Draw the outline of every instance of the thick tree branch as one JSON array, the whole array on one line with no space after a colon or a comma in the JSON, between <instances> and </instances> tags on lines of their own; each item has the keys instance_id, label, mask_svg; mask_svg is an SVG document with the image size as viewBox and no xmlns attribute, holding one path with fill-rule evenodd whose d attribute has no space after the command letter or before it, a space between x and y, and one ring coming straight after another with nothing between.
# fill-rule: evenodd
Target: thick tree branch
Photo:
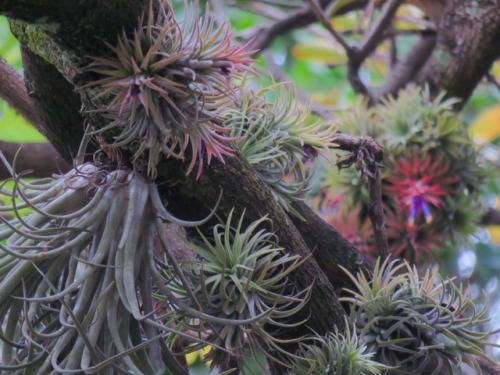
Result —
<instances>
[{"instance_id":1,"label":"thick tree branch","mask_svg":"<svg viewBox=\"0 0 500 375\"><path fill-rule=\"evenodd\" d=\"M15 169L17 172L30 171L28 177L49 177L56 173L63 173L70 169L71 165L63 160L59 154L50 143L28 143L24 144L0 141L0 150L12 166L15 158ZM0 162L0 181L11 177L10 173L4 165Z\"/></svg>"},{"instance_id":2,"label":"thick tree branch","mask_svg":"<svg viewBox=\"0 0 500 375\"><path fill-rule=\"evenodd\" d=\"M500 55L500 8L498 0L483 0L479 2L472 0L449 0L441 22L437 39L437 44L432 54L420 72L416 80L419 85L429 84L431 91L435 94L444 89L449 96L457 97L462 100L461 105L464 105L478 83L490 69L492 64Z\"/></svg>"},{"instance_id":3,"label":"thick tree branch","mask_svg":"<svg viewBox=\"0 0 500 375\"><path fill-rule=\"evenodd\" d=\"M122 31L123 25L135 25L139 14L145 9L146 0L110 0L106 1L94 0L71 2L64 0L0 0L0 13L12 19L21 20L33 25L37 25L38 29L32 31L37 34L42 31L55 38L65 49L75 52L75 56L83 57L98 54L106 50L105 41L114 43L118 34ZM82 38L82 31L87 35Z\"/></svg>"},{"instance_id":4,"label":"thick tree branch","mask_svg":"<svg viewBox=\"0 0 500 375\"><path fill-rule=\"evenodd\" d=\"M41 122L41 131L65 160L70 164L76 155L83 135L84 121L80 113L81 103L79 95L75 93L74 86L67 81L54 66L26 48L22 46L22 55L24 66L24 71L27 89L33 102L34 108L38 114Z\"/></svg>"},{"instance_id":5,"label":"thick tree branch","mask_svg":"<svg viewBox=\"0 0 500 375\"><path fill-rule=\"evenodd\" d=\"M0 56L0 97L7 102L12 109L13 109L39 130L41 130L40 122L34 110L33 109L31 101L26 90L23 77Z\"/></svg>"},{"instance_id":6,"label":"thick tree branch","mask_svg":"<svg viewBox=\"0 0 500 375\"><path fill-rule=\"evenodd\" d=\"M302 237L311 251L318 264L336 289L353 288L352 280L345 275L344 271L338 266L341 265L351 273L355 274L362 271L368 274L372 272L375 263L373 259L361 253L335 229L323 220L308 206L303 202L295 202L292 207L301 215L304 220L297 217L291 216L291 219L299 231Z\"/></svg>"}]
</instances>

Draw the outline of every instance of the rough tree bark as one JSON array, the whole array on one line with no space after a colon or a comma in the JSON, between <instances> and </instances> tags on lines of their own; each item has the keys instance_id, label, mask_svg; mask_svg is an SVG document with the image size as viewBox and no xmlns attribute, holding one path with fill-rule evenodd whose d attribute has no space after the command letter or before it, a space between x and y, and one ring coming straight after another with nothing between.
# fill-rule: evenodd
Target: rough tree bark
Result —
<instances>
[{"instance_id":1,"label":"rough tree bark","mask_svg":"<svg viewBox=\"0 0 500 375\"><path fill-rule=\"evenodd\" d=\"M489 70L494 62L500 55L500 2L496 0L448 0L440 25L436 45L431 56L420 71L416 80L418 84L429 84L432 92L437 93L444 89L451 96L461 99L462 105L466 102L479 82Z\"/></svg>"}]
</instances>

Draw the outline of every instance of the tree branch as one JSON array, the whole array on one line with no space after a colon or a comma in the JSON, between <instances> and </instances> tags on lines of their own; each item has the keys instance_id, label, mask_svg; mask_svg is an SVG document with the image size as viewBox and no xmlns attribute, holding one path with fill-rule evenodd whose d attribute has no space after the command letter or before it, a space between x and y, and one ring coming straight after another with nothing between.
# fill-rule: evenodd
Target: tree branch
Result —
<instances>
[{"instance_id":1,"label":"tree branch","mask_svg":"<svg viewBox=\"0 0 500 375\"><path fill-rule=\"evenodd\" d=\"M97 55L108 50L104 42L114 43L118 34L122 31L123 25L136 25L138 17L145 8L146 0L109 0L105 1L97 0L88 0L76 3L63 0L0 0L0 13L12 19L21 20L32 25L37 25L37 29L32 31L37 34L42 31L55 38L56 42L68 50L75 52L75 56L82 57L92 55ZM82 31L86 32L86 37L82 38ZM36 44L36 39L31 41Z\"/></svg>"},{"instance_id":2,"label":"tree branch","mask_svg":"<svg viewBox=\"0 0 500 375\"><path fill-rule=\"evenodd\" d=\"M481 79L487 74L493 63L500 55L500 8L497 0L483 0L479 2L471 0L449 0L441 22L437 39L436 47L417 77L416 82L421 85L428 84L434 95L444 89L450 97L456 97L462 100L460 106L464 105Z\"/></svg>"},{"instance_id":3,"label":"tree branch","mask_svg":"<svg viewBox=\"0 0 500 375\"><path fill-rule=\"evenodd\" d=\"M67 81L55 67L25 47L21 48L24 67L24 71L27 89L33 101L34 108L40 119L42 132L60 154L66 162L71 163L76 155L83 136L84 120L80 113L82 107L79 95L75 93L74 86Z\"/></svg>"},{"instance_id":4,"label":"tree branch","mask_svg":"<svg viewBox=\"0 0 500 375\"><path fill-rule=\"evenodd\" d=\"M346 52L348 56L352 55L353 51L352 47L343 39L341 35L337 32L328 19L324 14L318 1L319 0L308 0L309 4L310 4L310 8L313 13L320 22L330 33L337 42L343 47Z\"/></svg>"},{"instance_id":5,"label":"tree branch","mask_svg":"<svg viewBox=\"0 0 500 375\"><path fill-rule=\"evenodd\" d=\"M26 90L23 77L0 56L0 97L8 103L10 107L22 116L40 131L42 131L40 122L34 110L33 109L31 101Z\"/></svg>"},{"instance_id":6,"label":"tree branch","mask_svg":"<svg viewBox=\"0 0 500 375\"><path fill-rule=\"evenodd\" d=\"M395 95L398 91L406 86L413 79L429 57L435 45L436 41L435 33L424 33L416 44L406 55L403 60L399 61L389 73L386 78L383 86L374 93L374 104L378 103L383 98L389 95Z\"/></svg>"},{"instance_id":7,"label":"tree branch","mask_svg":"<svg viewBox=\"0 0 500 375\"><path fill-rule=\"evenodd\" d=\"M359 70L366 59L376 48L380 44L384 37L384 33L402 2L404 0L389 0L384 6L376 23L366 35L358 48L355 47L349 55L348 53L348 79L351 85L356 92L365 96L368 98L370 103L374 103L374 99L373 95L359 77Z\"/></svg>"},{"instance_id":8,"label":"tree branch","mask_svg":"<svg viewBox=\"0 0 500 375\"><path fill-rule=\"evenodd\" d=\"M361 172L367 176L369 181L369 190L370 204L368 210L369 215L373 229L378 254L383 258L388 255L388 242L385 230L385 217L383 211L382 196L381 173L383 158L383 148L372 137L354 136L345 134L337 133L334 140L337 148L351 153L337 162L338 169L349 167L354 164L357 170Z\"/></svg>"},{"instance_id":9,"label":"tree branch","mask_svg":"<svg viewBox=\"0 0 500 375\"><path fill-rule=\"evenodd\" d=\"M47 143L16 143L0 141L0 150L12 166L15 158L15 171L20 172L30 170L29 177L49 177L56 173L63 173L67 171L72 167L69 163L65 162L51 144ZM4 180L12 177L10 173L4 165L0 162L0 180Z\"/></svg>"},{"instance_id":10,"label":"tree branch","mask_svg":"<svg viewBox=\"0 0 500 375\"><path fill-rule=\"evenodd\" d=\"M254 39L249 49L261 51L267 48L278 36L286 34L293 30L307 26L315 22L317 19L310 7L305 7L294 12L284 19L276 22L267 27L259 28L250 39ZM335 15L341 15L353 10L361 8L367 4L368 0L355 0L335 11ZM319 4L322 8L329 4L332 0L319 0Z\"/></svg>"},{"instance_id":11,"label":"tree branch","mask_svg":"<svg viewBox=\"0 0 500 375\"><path fill-rule=\"evenodd\" d=\"M481 218L479 223L482 225L500 225L500 209L493 208L489 208L486 212Z\"/></svg>"}]
</instances>

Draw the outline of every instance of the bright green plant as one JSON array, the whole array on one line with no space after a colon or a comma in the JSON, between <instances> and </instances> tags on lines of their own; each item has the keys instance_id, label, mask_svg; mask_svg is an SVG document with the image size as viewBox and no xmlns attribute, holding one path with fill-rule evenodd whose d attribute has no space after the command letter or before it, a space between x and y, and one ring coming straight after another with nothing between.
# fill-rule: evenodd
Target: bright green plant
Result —
<instances>
[{"instance_id":1,"label":"bright green plant","mask_svg":"<svg viewBox=\"0 0 500 375\"><path fill-rule=\"evenodd\" d=\"M270 187L275 198L284 208L293 211L289 203L302 199L303 195L306 190L314 169L308 162L314 163L319 153L325 154L328 147L333 145L332 141L334 132L333 126L319 121L310 123L310 108L298 102L296 89L292 83L282 84L276 83L255 93L247 88L242 86L238 106L224 112L226 126L232 129L231 135L237 139L236 146L242 151L246 158L259 174L264 182Z\"/></svg>"}]
</instances>

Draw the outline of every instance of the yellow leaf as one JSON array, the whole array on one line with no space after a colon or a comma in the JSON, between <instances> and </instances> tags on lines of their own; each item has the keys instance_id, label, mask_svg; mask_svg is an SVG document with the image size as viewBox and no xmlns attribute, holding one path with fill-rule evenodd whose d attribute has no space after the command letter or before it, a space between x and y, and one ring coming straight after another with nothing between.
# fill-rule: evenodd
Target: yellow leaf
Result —
<instances>
[{"instance_id":1,"label":"yellow leaf","mask_svg":"<svg viewBox=\"0 0 500 375\"><path fill-rule=\"evenodd\" d=\"M491 243L492 242L500 244L500 226L496 225L491 225L487 227L490 234L491 239Z\"/></svg>"},{"instance_id":2,"label":"yellow leaf","mask_svg":"<svg viewBox=\"0 0 500 375\"><path fill-rule=\"evenodd\" d=\"M489 108L480 113L469 129L471 136L479 143L483 143L488 142L500 137L500 105L496 105Z\"/></svg>"},{"instance_id":3,"label":"yellow leaf","mask_svg":"<svg viewBox=\"0 0 500 375\"><path fill-rule=\"evenodd\" d=\"M500 244L500 226L496 225L491 225L487 227L491 237L491 241ZM496 207L494 208L500 209L500 196L498 196L496 202Z\"/></svg>"},{"instance_id":4,"label":"yellow leaf","mask_svg":"<svg viewBox=\"0 0 500 375\"><path fill-rule=\"evenodd\" d=\"M305 42L300 42L294 45L292 49L292 55L299 60L313 62L319 62L329 64L345 64L347 60L346 56L342 48L336 45L333 41L324 39L312 39Z\"/></svg>"},{"instance_id":5,"label":"yellow leaf","mask_svg":"<svg viewBox=\"0 0 500 375\"><path fill-rule=\"evenodd\" d=\"M203 359L206 354L210 351L210 346L206 345L208 346L204 346L202 349L192 352L188 353L185 355L186 359L186 363L191 366L192 365L196 362L198 358Z\"/></svg>"},{"instance_id":6,"label":"yellow leaf","mask_svg":"<svg viewBox=\"0 0 500 375\"><path fill-rule=\"evenodd\" d=\"M491 71L492 75L495 77L500 77L500 61L496 61L493 65Z\"/></svg>"}]
</instances>

